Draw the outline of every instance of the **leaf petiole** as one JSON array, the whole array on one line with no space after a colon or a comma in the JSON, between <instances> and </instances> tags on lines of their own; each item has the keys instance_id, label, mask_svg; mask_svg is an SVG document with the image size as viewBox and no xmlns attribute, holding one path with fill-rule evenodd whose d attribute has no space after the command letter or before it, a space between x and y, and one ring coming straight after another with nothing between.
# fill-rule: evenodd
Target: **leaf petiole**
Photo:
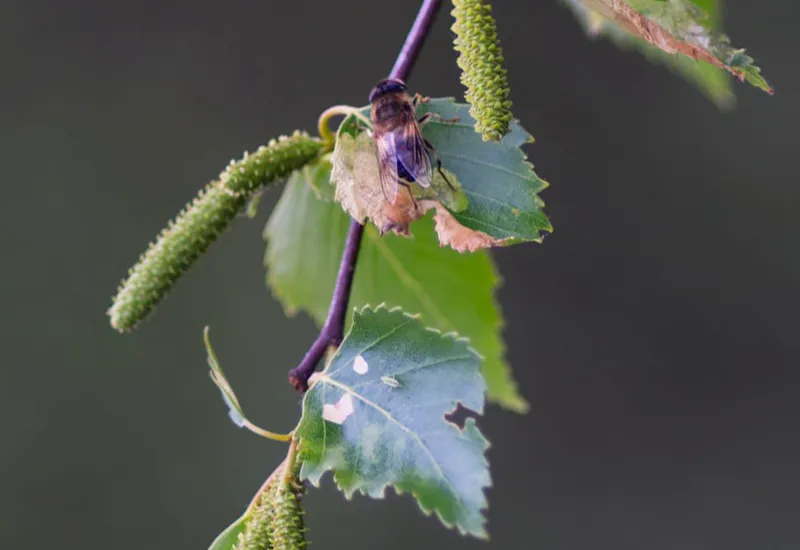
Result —
<instances>
[{"instance_id":1,"label":"leaf petiole","mask_svg":"<svg viewBox=\"0 0 800 550\"><path fill-rule=\"evenodd\" d=\"M335 116L353 116L365 124L370 128L372 127L371 121L364 116L358 108L345 105L335 105L325 110L320 116L318 122L318 131L326 146L332 148L335 142L336 137L329 127L329 120Z\"/></svg>"}]
</instances>

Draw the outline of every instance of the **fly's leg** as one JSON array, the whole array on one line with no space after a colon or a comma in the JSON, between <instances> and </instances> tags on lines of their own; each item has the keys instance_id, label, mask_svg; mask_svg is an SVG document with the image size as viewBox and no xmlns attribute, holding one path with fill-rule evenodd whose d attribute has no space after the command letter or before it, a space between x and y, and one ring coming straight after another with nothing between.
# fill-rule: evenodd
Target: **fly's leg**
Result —
<instances>
[{"instance_id":1,"label":"fly's leg","mask_svg":"<svg viewBox=\"0 0 800 550\"><path fill-rule=\"evenodd\" d=\"M437 151L429 141L423 137L423 140L427 149L432 153L436 164L436 168L438 172L449 186L451 190L456 191L456 189L446 176L442 170L442 163ZM421 116L417 121L420 128L432 120L436 120L445 123L454 123L460 121L459 117L455 117L450 119L444 119L437 113L428 112ZM421 102L426 102L430 100L430 98L421 98L418 93L414 98L416 102L419 96Z\"/></svg>"},{"instance_id":2,"label":"fly's leg","mask_svg":"<svg viewBox=\"0 0 800 550\"><path fill-rule=\"evenodd\" d=\"M413 107L417 107L420 104L428 103L430 101L430 97L426 96L422 96L421 94L417 93L416 93L412 99L412 103Z\"/></svg>"},{"instance_id":3,"label":"fly's leg","mask_svg":"<svg viewBox=\"0 0 800 550\"><path fill-rule=\"evenodd\" d=\"M454 193L456 190L452 183L451 183L442 170L442 163L437 151L427 139L423 138L425 145L433 156L436 164L436 169L451 189Z\"/></svg>"},{"instance_id":4,"label":"fly's leg","mask_svg":"<svg viewBox=\"0 0 800 550\"><path fill-rule=\"evenodd\" d=\"M419 210L419 206L416 201L412 193L411 185L407 182L399 178L398 177L397 184L407 189L412 202L416 210ZM397 201L397 197L395 197L394 201L389 200L388 196L386 194L385 190L382 189L384 197L386 203L394 205Z\"/></svg>"},{"instance_id":5,"label":"fly's leg","mask_svg":"<svg viewBox=\"0 0 800 550\"><path fill-rule=\"evenodd\" d=\"M456 192L455 188L442 171L442 163L437 151L427 139L423 137L423 140L427 149L431 152L434 157L436 164L436 169L451 189ZM427 123L434 119L447 123L451 123L458 122L459 117L455 117L451 119L444 119L438 114L429 112L420 117L418 121L419 126L422 127Z\"/></svg>"},{"instance_id":6,"label":"fly's leg","mask_svg":"<svg viewBox=\"0 0 800 550\"><path fill-rule=\"evenodd\" d=\"M422 127L426 124L432 120L436 120L443 123L454 123L459 122L460 118L456 116L450 119L445 119L441 117L438 113L428 112L421 116L417 121L420 127Z\"/></svg>"},{"instance_id":7,"label":"fly's leg","mask_svg":"<svg viewBox=\"0 0 800 550\"><path fill-rule=\"evenodd\" d=\"M401 182L402 185L405 186L408 191L409 197L410 197L416 211L419 211L419 206L414 196L413 195L412 190L410 184L409 184L405 182Z\"/></svg>"}]
</instances>

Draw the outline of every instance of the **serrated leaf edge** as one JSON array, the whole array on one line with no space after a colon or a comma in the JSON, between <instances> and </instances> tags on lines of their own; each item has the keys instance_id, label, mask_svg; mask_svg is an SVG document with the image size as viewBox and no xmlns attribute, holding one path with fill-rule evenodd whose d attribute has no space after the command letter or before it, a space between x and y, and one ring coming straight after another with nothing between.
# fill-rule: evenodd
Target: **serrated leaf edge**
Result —
<instances>
[{"instance_id":1,"label":"serrated leaf edge","mask_svg":"<svg viewBox=\"0 0 800 550\"><path fill-rule=\"evenodd\" d=\"M491 447L490 443L478 428L474 418L467 418L463 428L449 421L443 415L440 421L455 428L462 436L475 438L481 445L482 462L486 467L487 478L485 484L481 486L483 497L483 504L480 508L483 519L480 531L473 532L463 528L459 524L446 521L437 510L425 508L413 491L402 491L392 483L383 484L377 491L369 491L362 488L354 488L348 491L341 483L336 471L329 467L322 466L316 477L311 477L301 470L300 479L306 478L314 487L319 488L324 474L330 472L339 491L350 501L356 492L374 499L385 499L387 489L392 489L398 496L409 492L424 515L429 517L435 513L440 522L448 528L454 528L462 535L471 535L483 540L489 540L488 532L485 527L486 519L485 513L488 508L488 501L484 491L494 486L485 452ZM413 314L405 311L399 306L390 307L383 301L375 307L369 304L353 308L353 318L351 328L355 324L357 317L368 311L376 313L384 310L389 313L400 313L411 320L420 321L421 314ZM467 349L482 361L484 357L470 345L470 339L462 336L454 331L446 333L434 327L423 326L424 330L429 331L440 336L466 345ZM347 387L337 383L328 377L323 378L314 376L314 384L319 380L327 380L329 384L338 388L352 395L352 391ZM347 339L347 335L342 343L326 364L325 369L319 374L324 376L328 369L338 355ZM482 407L476 413L482 415L485 409L485 398ZM376 405L356 395L356 397L378 409ZM459 400L453 410L454 412L461 403ZM484 378L479 368L479 374ZM302 423L302 416L298 425ZM299 445L302 449L302 440ZM484 381L484 394L486 389ZM400 422L396 421L399 425L403 426ZM427 447L420 442L423 447Z\"/></svg>"},{"instance_id":2,"label":"serrated leaf edge","mask_svg":"<svg viewBox=\"0 0 800 550\"><path fill-rule=\"evenodd\" d=\"M535 170L535 166L531 161L527 153L522 147L523 145L535 143L535 137L527 131L518 118L513 118L510 127L517 126L524 139L513 139L513 131L506 135L499 142L491 143L485 145L502 145L519 155L519 161L535 179L522 178L533 183L541 182L541 187L531 191L535 202L546 222L546 226L540 227L539 230L552 234L554 230L550 219L544 212L546 202L541 198L541 193L551 186L550 182L538 175ZM430 103L435 104L435 102L449 103L456 107L469 107L469 104L459 103L454 96L431 98ZM544 241L541 234L535 238L522 238L513 236L509 238L508 244L513 244L521 242L533 242L540 243ZM428 124L433 125L458 126L474 132L473 126L463 123L444 123L432 120ZM473 190L464 189L465 194L476 194ZM456 218L464 218L460 213L453 213ZM502 170L502 168L492 165L493 168ZM523 175L514 173L515 177Z\"/></svg>"}]
</instances>

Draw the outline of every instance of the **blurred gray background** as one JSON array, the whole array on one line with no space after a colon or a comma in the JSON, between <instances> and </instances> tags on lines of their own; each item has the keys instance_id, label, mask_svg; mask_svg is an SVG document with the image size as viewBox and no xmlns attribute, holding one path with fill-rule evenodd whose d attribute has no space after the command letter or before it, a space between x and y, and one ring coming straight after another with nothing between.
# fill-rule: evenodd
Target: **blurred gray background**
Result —
<instances>
[{"instance_id":1,"label":"blurred gray background","mask_svg":"<svg viewBox=\"0 0 800 550\"><path fill-rule=\"evenodd\" d=\"M464 539L422 515L408 497L345 502L329 481L306 499L314 548L726 549L796 549L800 543L797 500L800 480L798 307L800 303L798 102L798 6L794 0L729 1L725 26L736 43L749 48L778 92L774 98L738 84L739 108L726 115L669 71L603 41L590 43L566 9L550 1L494 3L510 73L515 113L539 141L528 150L539 174L553 184L544 195L556 232L541 245L518 246L495 253L506 283L498 296L506 313L508 355L533 410L523 418L491 407L482 424L491 442L490 544ZM5 0L0 1L0 162L5 192L0 208L3 229L0 414L0 547L19 549L202 549L240 512L286 450L234 427L207 375L200 330L209 323L217 352L252 419L275 430L289 430L299 416L299 397L286 384L286 371L300 359L316 332L307 316L287 320L263 283L261 228L280 191L268 192L258 221L239 220L140 330L122 337L109 328L104 310L128 267L169 218L232 158L296 127L314 130L318 112L335 103L364 104L371 85L388 72L413 18L418 2L109 1ZM447 12L443 11L409 85L431 96L461 95Z\"/></svg>"}]
</instances>

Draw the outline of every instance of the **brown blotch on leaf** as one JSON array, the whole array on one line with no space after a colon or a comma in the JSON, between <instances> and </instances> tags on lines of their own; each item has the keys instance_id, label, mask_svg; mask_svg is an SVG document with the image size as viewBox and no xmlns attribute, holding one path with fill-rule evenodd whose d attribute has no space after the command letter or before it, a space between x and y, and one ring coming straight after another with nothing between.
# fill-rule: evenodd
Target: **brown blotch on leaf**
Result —
<instances>
[{"instance_id":1,"label":"brown blotch on leaf","mask_svg":"<svg viewBox=\"0 0 800 550\"><path fill-rule=\"evenodd\" d=\"M426 204L426 209L434 208L436 212L434 216L435 229L441 246L449 246L460 253L471 252L481 249L504 245L508 239L497 239L483 232L471 229L464 226L445 208L439 203L435 201L421 201Z\"/></svg>"},{"instance_id":2,"label":"brown blotch on leaf","mask_svg":"<svg viewBox=\"0 0 800 550\"><path fill-rule=\"evenodd\" d=\"M413 200L407 189L401 189L397 196L394 204L382 199L373 213L372 218L381 235L383 235L390 231L398 235L406 236L410 236L410 224L421 217L423 213L420 209L419 203Z\"/></svg>"},{"instance_id":3,"label":"brown blotch on leaf","mask_svg":"<svg viewBox=\"0 0 800 550\"><path fill-rule=\"evenodd\" d=\"M347 213L361 223L370 218L382 235L391 232L403 236L410 236L410 225L433 209L436 232L441 246L449 246L459 252L472 252L480 249L503 245L507 239L496 239L483 232L462 226L450 211L458 212L466 208L467 201L453 174L448 173L448 177L457 189L455 193L437 172L430 186L424 189L414 183L401 186L393 204L388 201L381 187L377 156L373 138L365 132L355 137L344 134L339 136L331 160L332 168L331 183L336 185L335 198Z\"/></svg>"}]
</instances>

